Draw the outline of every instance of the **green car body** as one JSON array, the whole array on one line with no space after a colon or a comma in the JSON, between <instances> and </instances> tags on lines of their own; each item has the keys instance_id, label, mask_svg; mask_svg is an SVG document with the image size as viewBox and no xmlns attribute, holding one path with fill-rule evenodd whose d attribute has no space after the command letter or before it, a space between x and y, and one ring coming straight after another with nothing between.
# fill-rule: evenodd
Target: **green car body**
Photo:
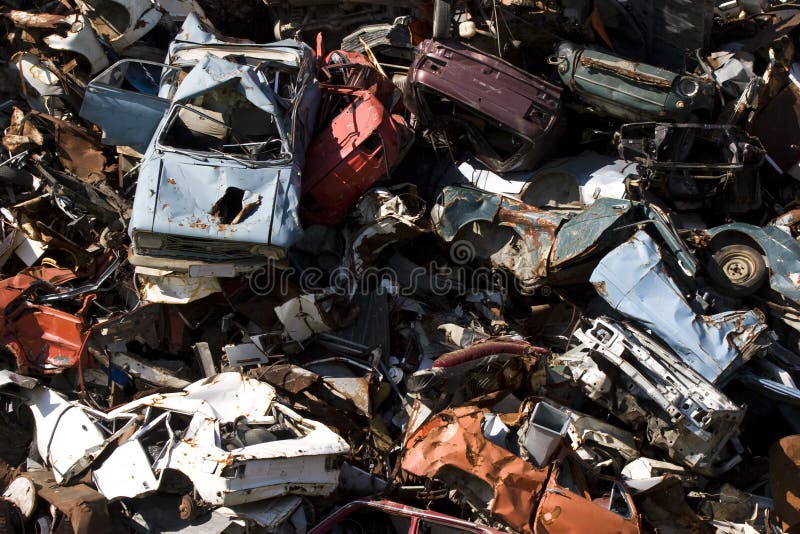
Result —
<instances>
[{"instance_id":1,"label":"green car body","mask_svg":"<svg viewBox=\"0 0 800 534\"><path fill-rule=\"evenodd\" d=\"M710 118L714 108L716 97L716 89L714 83L699 77L679 74L653 66L628 60L595 50L580 48L568 42L562 42L558 47L557 54L551 60L557 67L557 71L563 82L583 103L602 115L628 122L652 120L684 122L693 122Z\"/></svg>"}]
</instances>

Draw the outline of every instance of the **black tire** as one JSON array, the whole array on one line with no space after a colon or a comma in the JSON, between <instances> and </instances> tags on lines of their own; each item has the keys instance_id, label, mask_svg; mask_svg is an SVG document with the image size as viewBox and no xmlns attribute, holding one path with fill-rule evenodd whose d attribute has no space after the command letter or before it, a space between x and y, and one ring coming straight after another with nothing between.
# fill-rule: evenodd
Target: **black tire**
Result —
<instances>
[{"instance_id":1,"label":"black tire","mask_svg":"<svg viewBox=\"0 0 800 534\"><path fill-rule=\"evenodd\" d=\"M432 35L432 39L446 39L450 37L452 25L452 0L434 0L434 9Z\"/></svg>"},{"instance_id":2,"label":"black tire","mask_svg":"<svg viewBox=\"0 0 800 534\"><path fill-rule=\"evenodd\" d=\"M762 287L767 277L767 270L763 257L759 251L747 245L727 245L712 252L708 267L709 274L714 285L723 294L735 297L742 297L754 294Z\"/></svg>"}]
</instances>

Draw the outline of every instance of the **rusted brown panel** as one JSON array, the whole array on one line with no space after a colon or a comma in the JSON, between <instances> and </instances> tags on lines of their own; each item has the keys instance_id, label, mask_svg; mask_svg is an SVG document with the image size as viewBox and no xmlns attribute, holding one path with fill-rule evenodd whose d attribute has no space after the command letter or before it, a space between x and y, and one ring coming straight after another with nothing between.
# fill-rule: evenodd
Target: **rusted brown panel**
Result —
<instances>
[{"instance_id":1,"label":"rusted brown panel","mask_svg":"<svg viewBox=\"0 0 800 534\"><path fill-rule=\"evenodd\" d=\"M75 534L104 534L113 532L111 520L107 507L107 501L104 496L84 483L70 486L62 486L57 484L49 471L33 471L23 475L31 480L36 487L38 496L57 508L69 518Z\"/></svg>"},{"instance_id":2,"label":"rusted brown panel","mask_svg":"<svg viewBox=\"0 0 800 534\"><path fill-rule=\"evenodd\" d=\"M800 434L785 437L773 445L769 452L769 482L774 501L775 510L781 521L782 530L794 532L800 527Z\"/></svg>"},{"instance_id":3,"label":"rusted brown panel","mask_svg":"<svg viewBox=\"0 0 800 534\"><path fill-rule=\"evenodd\" d=\"M37 267L23 271L13 277L0 281L0 300L2 336L0 344L15 357L19 370L23 372L33 369L44 372L59 372L76 364L85 351L82 350L85 324L82 318L60 310L23 301L9 308L10 304L34 283L38 280L45 280L54 283L62 283L74 278L75 274L67 270Z\"/></svg>"},{"instance_id":4,"label":"rusted brown panel","mask_svg":"<svg viewBox=\"0 0 800 534\"><path fill-rule=\"evenodd\" d=\"M519 277L526 281L531 278L539 279L548 277L548 259L556 239L556 233L560 224L554 220L550 214L536 208L519 203L513 210L502 206L498 212L497 219L500 225L514 227L516 231L522 238L529 255L530 272L524 273L528 269L516 270L518 259L516 255L503 259L497 253L493 259L498 265L506 265ZM533 217L527 214L533 213ZM539 214L543 216L535 216Z\"/></svg>"},{"instance_id":5,"label":"rusted brown panel","mask_svg":"<svg viewBox=\"0 0 800 534\"><path fill-rule=\"evenodd\" d=\"M318 382L320 377L316 374L301 367L288 363L278 363L271 366L252 370L249 376L264 381L282 390L292 394L298 394L306 390Z\"/></svg>"},{"instance_id":6,"label":"rusted brown panel","mask_svg":"<svg viewBox=\"0 0 800 534\"><path fill-rule=\"evenodd\" d=\"M543 488L547 475L547 469L538 469L509 451L490 442L484 437L481 426L485 411L472 407L461 407L440 412L423 425L406 440L406 449L400 465L403 470L414 475L429 478L436 478L444 468L457 470L478 479L489 486L493 494L488 511L513 529L528 534L533 532L530 524L539 494ZM466 489L469 493L469 488L450 485L454 489ZM465 478L458 482L466 485Z\"/></svg>"},{"instance_id":7,"label":"rusted brown panel","mask_svg":"<svg viewBox=\"0 0 800 534\"><path fill-rule=\"evenodd\" d=\"M12 10L3 15L13 22L15 26L23 28L33 28L54 29L59 24L63 24L69 26L69 23L65 21L65 17L61 15L44 13L32 13L24 11Z\"/></svg>"},{"instance_id":8,"label":"rusted brown panel","mask_svg":"<svg viewBox=\"0 0 800 534\"><path fill-rule=\"evenodd\" d=\"M623 517L609 509L611 495L605 494L601 496L592 495L582 467L577 460L567 457L571 451L564 451L551 473L547 489L542 495L537 511L534 529L537 534L568 534L598 531L598 525L602 525L602 531L623 534L636 534L640 532L639 518L631 498L626 495L631 511L630 517ZM572 478L578 486L577 492L561 486L557 482L559 471L569 464L571 465Z\"/></svg>"},{"instance_id":9,"label":"rusted brown panel","mask_svg":"<svg viewBox=\"0 0 800 534\"><path fill-rule=\"evenodd\" d=\"M583 55L580 60L581 65L590 68L600 68L614 73L641 83L669 89L672 85L671 81L661 77L649 75L636 69L640 64L624 60L620 60L615 62L607 61L600 61Z\"/></svg>"},{"instance_id":10,"label":"rusted brown panel","mask_svg":"<svg viewBox=\"0 0 800 534\"><path fill-rule=\"evenodd\" d=\"M55 141L59 149L58 156L61 163L66 169L88 183L96 183L102 181L107 177L112 177L116 171L116 167L108 165L99 140L83 128L43 113L32 112L35 116L48 121L53 125L55 136Z\"/></svg>"}]
</instances>

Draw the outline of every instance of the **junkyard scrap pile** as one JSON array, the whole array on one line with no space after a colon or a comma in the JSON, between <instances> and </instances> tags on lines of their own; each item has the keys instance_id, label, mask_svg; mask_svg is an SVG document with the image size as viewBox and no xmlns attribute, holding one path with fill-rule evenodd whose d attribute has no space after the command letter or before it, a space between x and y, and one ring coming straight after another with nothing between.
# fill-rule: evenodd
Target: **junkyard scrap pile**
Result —
<instances>
[{"instance_id":1,"label":"junkyard scrap pile","mask_svg":"<svg viewBox=\"0 0 800 534\"><path fill-rule=\"evenodd\" d=\"M235 0L5 0L0 3L0 122L0 532L152 532L321 534L666 533L800 533L800 6L779 0Z\"/></svg>"}]
</instances>

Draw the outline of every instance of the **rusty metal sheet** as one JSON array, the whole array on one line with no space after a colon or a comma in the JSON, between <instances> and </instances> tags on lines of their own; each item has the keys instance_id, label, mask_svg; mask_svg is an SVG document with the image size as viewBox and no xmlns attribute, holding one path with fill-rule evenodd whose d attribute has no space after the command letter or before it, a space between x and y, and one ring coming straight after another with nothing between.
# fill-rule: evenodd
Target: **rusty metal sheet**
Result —
<instances>
[{"instance_id":1,"label":"rusty metal sheet","mask_svg":"<svg viewBox=\"0 0 800 534\"><path fill-rule=\"evenodd\" d=\"M493 223L495 227L512 229L514 236L510 239L501 234L499 243L491 246L490 259L494 267L508 270L519 280L522 292L535 289L548 274L548 263L559 227L572 214L568 212L542 210L514 199L466 187L449 186L444 188L432 213L434 230L446 241L451 241L471 223L482 222ZM479 234L483 229L469 234L463 238L473 241L488 241L485 236Z\"/></svg>"},{"instance_id":2,"label":"rusty metal sheet","mask_svg":"<svg viewBox=\"0 0 800 534\"><path fill-rule=\"evenodd\" d=\"M531 522L538 497L546 482L548 469L538 469L507 450L490 442L485 438L481 427L485 412L476 407L460 407L439 412L407 438L401 464L402 470L417 476L443 479L452 488L471 494L477 493L489 497L487 511L517 531L527 534L533 534Z\"/></svg>"},{"instance_id":3,"label":"rusty metal sheet","mask_svg":"<svg viewBox=\"0 0 800 534\"><path fill-rule=\"evenodd\" d=\"M794 532L800 525L800 434L785 437L773 445L769 451L769 478L770 488L774 499L775 511L779 517L783 532Z\"/></svg>"},{"instance_id":4,"label":"rusty metal sheet","mask_svg":"<svg viewBox=\"0 0 800 534\"><path fill-rule=\"evenodd\" d=\"M282 390L294 395L299 394L317 384L320 378L317 374L307 370L299 366L289 363L276 363L276 364L251 370L249 374L258 380L262 380Z\"/></svg>"},{"instance_id":5,"label":"rusty metal sheet","mask_svg":"<svg viewBox=\"0 0 800 534\"><path fill-rule=\"evenodd\" d=\"M3 311L0 320L2 327L2 338L0 344L15 357L18 368L23 372L37 371L47 373L57 373L75 365L84 353L83 349L85 322L78 316L46 306L40 306L24 300L9 308L12 303L34 284L41 280L52 283L63 283L75 278L75 274L70 270L36 267L24 271L13 277L0 281L0 307Z\"/></svg>"},{"instance_id":6,"label":"rusty metal sheet","mask_svg":"<svg viewBox=\"0 0 800 534\"><path fill-rule=\"evenodd\" d=\"M307 368L322 377L324 384L336 394L343 397L352 402L358 411L367 416L371 416L372 412L371 386L380 382L383 377L378 371L357 361L342 357L334 357L317 360L306 364Z\"/></svg>"},{"instance_id":7,"label":"rusty metal sheet","mask_svg":"<svg viewBox=\"0 0 800 534\"><path fill-rule=\"evenodd\" d=\"M75 534L111 534L114 530L107 506L108 501L97 491L85 484L81 483L70 486L62 486L56 483L49 471L31 471L22 475L34 482L38 496L64 513L69 519Z\"/></svg>"},{"instance_id":8,"label":"rusty metal sheet","mask_svg":"<svg viewBox=\"0 0 800 534\"><path fill-rule=\"evenodd\" d=\"M593 474L579 463L577 459L562 453L560 460L554 465L546 489L542 495L535 519L535 533L540 534L566 534L597 531L598 525L602 525L602 531L623 534L634 534L640 532L639 518L631 497L627 490L620 482L610 478Z\"/></svg>"},{"instance_id":9,"label":"rusty metal sheet","mask_svg":"<svg viewBox=\"0 0 800 534\"><path fill-rule=\"evenodd\" d=\"M60 161L65 168L86 182L93 184L114 176L116 172L116 165L109 164L102 150L99 140L83 128L69 122L45 114L33 112L35 116L50 122L55 130L55 142L59 149L57 153Z\"/></svg>"},{"instance_id":10,"label":"rusty metal sheet","mask_svg":"<svg viewBox=\"0 0 800 534\"><path fill-rule=\"evenodd\" d=\"M15 26L22 28L54 29L59 25L64 25L68 27L70 24L63 15L44 13L34 13L18 10L11 10L2 14L13 22Z\"/></svg>"}]
</instances>

